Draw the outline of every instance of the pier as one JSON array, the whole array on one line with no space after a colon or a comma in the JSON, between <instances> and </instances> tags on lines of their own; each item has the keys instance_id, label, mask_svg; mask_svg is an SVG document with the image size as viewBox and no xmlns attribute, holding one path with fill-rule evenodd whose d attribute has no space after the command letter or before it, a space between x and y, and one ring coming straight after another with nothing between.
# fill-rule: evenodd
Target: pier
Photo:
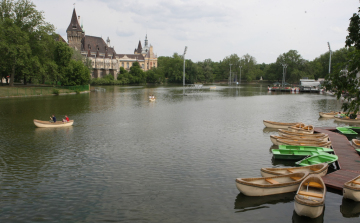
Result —
<instances>
[{"instance_id":1,"label":"pier","mask_svg":"<svg viewBox=\"0 0 360 223\"><path fill-rule=\"evenodd\" d=\"M347 137L343 135L335 132L337 131L335 127L316 127L314 132L324 133L328 134L331 141L334 152L338 157L338 165L340 169L327 175L322 178L326 186L338 190L342 190L344 183L360 175L360 157L355 150L351 145Z\"/></svg>"}]
</instances>

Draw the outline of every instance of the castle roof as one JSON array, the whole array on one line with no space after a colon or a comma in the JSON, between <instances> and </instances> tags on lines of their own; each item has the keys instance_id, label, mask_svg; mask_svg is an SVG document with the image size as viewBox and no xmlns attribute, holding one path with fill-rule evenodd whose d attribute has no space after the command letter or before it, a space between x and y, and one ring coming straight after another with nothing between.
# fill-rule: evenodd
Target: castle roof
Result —
<instances>
[{"instance_id":1,"label":"castle roof","mask_svg":"<svg viewBox=\"0 0 360 223\"><path fill-rule=\"evenodd\" d=\"M144 59L143 55L139 54L117 54L115 55L119 58L117 59L124 60L136 60L143 61Z\"/></svg>"},{"instance_id":2,"label":"castle roof","mask_svg":"<svg viewBox=\"0 0 360 223\"><path fill-rule=\"evenodd\" d=\"M66 31L78 31L83 32L83 31L80 25L79 24L76 13L75 8L74 8L71 21Z\"/></svg>"},{"instance_id":3,"label":"castle roof","mask_svg":"<svg viewBox=\"0 0 360 223\"><path fill-rule=\"evenodd\" d=\"M142 51L142 47L141 42L139 39L138 48L136 50L137 53L141 53Z\"/></svg>"},{"instance_id":4,"label":"castle roof","mask_svg":"<svg viewBox=\"0 0 360 223\"><path fill-rule=\"evenodd\" d=\"M90 50L92 52L97 52L109 55L109 54L115 56L116 53L114 48L112 47L108 47L104 40L100 37L91 36L85 35L86 36L82 39L82 43L83 47L82 51L86 51Z\"/></svg>"}]
</instances>

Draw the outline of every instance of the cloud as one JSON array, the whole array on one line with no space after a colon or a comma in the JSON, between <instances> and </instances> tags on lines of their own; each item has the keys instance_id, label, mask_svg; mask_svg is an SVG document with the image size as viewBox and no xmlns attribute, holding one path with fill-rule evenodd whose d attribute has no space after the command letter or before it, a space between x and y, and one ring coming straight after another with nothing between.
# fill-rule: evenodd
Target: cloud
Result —
<instances>
[{"instance_id":1,"label":"cloud","mask_svg":"<svg viewBox=\"0 0 360 223\"><path fill-rule=\"evenodd\" d=\"M117 30L116 32L117 36L124 37L129 37L134 35L134 32L128 31L129 32L125 31L121 31Z\"/></svg>"}]
</instances>

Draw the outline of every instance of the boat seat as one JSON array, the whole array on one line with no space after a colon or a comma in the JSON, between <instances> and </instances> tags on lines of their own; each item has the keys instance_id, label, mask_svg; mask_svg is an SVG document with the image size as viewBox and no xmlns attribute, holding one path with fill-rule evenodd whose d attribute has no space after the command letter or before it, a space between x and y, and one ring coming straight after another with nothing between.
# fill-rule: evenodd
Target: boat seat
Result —
<instances>
[{"instance_id":1,"label":"boat seat","mask_svg":"<svg viewBox=\"0 0 360 223\"><path fill-rule=\"evenodd\" d=\"M279 182L271 178L267 178L264 180L271 184L279 184Z\"/></svg>"},{"instance_id":2,"label":"boat seat","mask_svg":"<svg viewBox=\"0 0 360 223\"><path fill-rule=\"evenodd\" d=\"M298 193L299 195L308 196L320 198L323 198L323 195L321 194L310 192L303 191L299 191Z\"/></svg>"},{"instance_id":3,"label":"boat seat","mask_svg":"<svg viewBox=\"0 0 360 223\"><path fill-rule=\"evenodd\" d=\"M321 170L318 168L314 167L310 167L310 170L315 171Z\"/></svg>"},{"instance_id":4,"label":"boat seat","mask_svg":"<svg viewBox=\"0 0 360 223\"><path fill-rule=\"evenodd\" d=\"M287 169L288 172L293 173L294 173L291 169Z\"/></svg>"},{"instance_id":5,"label":"boat seat","mask_svg":"<svg viewBox=\"0 0 360 223\"><path fill-rule=\"evenodd\" d=\"M356 181L352 181L352 183L360 185L360 182Z\"/></svg>"},{"instance_id":6,"label":"boat seat","mask_svg":"<svg viewBox=\"0 0 360 223\"><path fill-rule=\"evenodd\" d=\"M292 180L297 181L301 179L301 177L290 177Z\"/></svg>"},{"instance_id":7,"label":"boat seat","mask_svg":"<svg viewBox=\"0 0 360 223\"><path fill-rule=\"evenodd\" d=\"M308 183L304 183L304 185L316 188L322 188L324 187L320 184L316 182L310 182Z\"/></svg>"}]
</instances>

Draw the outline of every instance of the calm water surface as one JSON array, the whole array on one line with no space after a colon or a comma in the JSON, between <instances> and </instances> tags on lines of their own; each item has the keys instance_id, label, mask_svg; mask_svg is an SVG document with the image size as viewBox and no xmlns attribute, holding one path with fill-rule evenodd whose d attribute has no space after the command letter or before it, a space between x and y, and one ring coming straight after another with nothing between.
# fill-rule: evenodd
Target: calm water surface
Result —
<instances>
[{"instance_id":1,"label":"calm water surface","mask_svg":"<svg viewBox=\"0 0 360 223\"><path fill-rule=\"evenodd\" d=\"M260 167L293 166L293 162L273 161L270 151L272 144L269 137L274 131L263 127L262 119L287 122L301 121L316 126L342 126L331 119L319 119L318 112L339 110L342 104L331 96L315 94L268 93L265 85L243 85L239 87L218 86L210 91L208 87L198 91L188 91L186 96L182 96L182 87L105 87L107 92L93 92L89 94L0 99L0 222L313 222L359 222L360 204L342 199L341 193L327 192L324 216L311 220L297 216L294 210L294 193L262 197L248 197L240 194L235 185L235 177L260 177ZM76 121L73 127L58 129L48 129L36 128L32 122L33 118L47 120L52 113L60 120L65 114ZM156 102L149 102L147 97L152 94L156 96Z\"/></svg>"}]
</instances>

